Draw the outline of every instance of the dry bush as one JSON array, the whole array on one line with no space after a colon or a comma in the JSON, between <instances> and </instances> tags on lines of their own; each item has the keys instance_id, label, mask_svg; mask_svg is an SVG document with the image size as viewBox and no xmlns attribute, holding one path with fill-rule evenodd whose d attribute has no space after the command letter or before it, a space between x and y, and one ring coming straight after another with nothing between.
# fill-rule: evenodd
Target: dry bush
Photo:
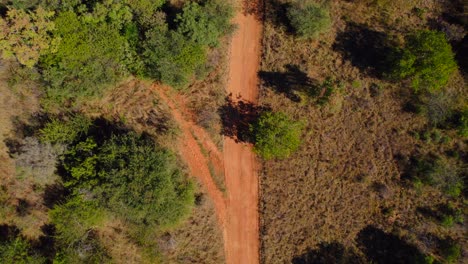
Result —
<instances>
[{"instance_id":1,"label":"dry bush","mask_svg":"<svg viewBox=\"0 0 468 264\"><path fill-rule=\"evenodd\" d=\"M129 79L114 88L107 91L102 98L87 102L82 105L81 110L91 117L103 117L108 120L121 124L139 133L147 133L155 138L161 145L166 146L174 141L177 126L171 117L167 106L161 103L157 94L153 91L150 82L133 79Z\"/></svg>"},{"instance_id":2,"label":"dry bush","mask_svg":"<svg viewBox=\"0 0 468 264\"><path fill-rule=\"evenodd\" d=\"M229 41L225 39L221 43L219 47L211 50L208 55L208 62L206 67L209 71L203 80L195 81L185 93L189 100L189 107L194 116L195 121L201 126L206 129L217 145L222 149L222 141L220 121L219 110L224 103L228 72L227 63L227 58L229 45Z\"/></svg>"},{"instance_id":3,"label":"dry bush","mask_svg":"<svg viewBox=\"0 0 468 264\"><path fill-rule=\"evenodd\" d=\"M429 10L428 15L435 16L441 12L433 1L410 1L395 6L388 0L387 14L382 14L380 6L368 6L368 1L331 1L331 16L334 20L334 28L319 40L297 40L288 31L281 19L281 4L289 1L266 1L266 23L264 28L262 64L261 71L270 73L283 72L286 65L296 65L311 78L320 82L330 75L345 84L343 91L330 101L329 106L321 108L311 104L298 104L266 83L262 83L260 103L269 106L275 111L283 111L293 118L307 120L307 126L303 138L303 144L299 151L286 160L264 162L260 180L261 186L260 210L261 214L261 262L266 263L290 263L294 257L299 256L323 243L337 242L347 247L355 247L355 236L369 224L376 224L388 233L395 227L400 227L401 236L420 247L422 243L412 238L431 232L440 237L451 236L460 240L463 236L455 230L447 230L424 222L415 211L418 206L434 206L434 201L446 201L447 197L437 190L429 188L420 192L402 185L401 176L403 172L400 161L417 151L424 153L434 151L442 153L460 144L462 149L467 145L461 141L443 145L425 145L418 139L409 134L413 131L418 131L427 125L427 118L403 111L402 107L410 94L409 89L368 76L366 72L356 67L334 48L335 35L347 30L343 19L365 26L374 31L396 34L426 26L425 22L410 12L415 5ZM360 87L352 87L353 80L360 80ZM464 81L457 75L458 86L464 86ZM385 88L379 89L379 96L375 95L375 85ZM397 21L404 14L408 15Z\"/></svg>"}]
</instances>

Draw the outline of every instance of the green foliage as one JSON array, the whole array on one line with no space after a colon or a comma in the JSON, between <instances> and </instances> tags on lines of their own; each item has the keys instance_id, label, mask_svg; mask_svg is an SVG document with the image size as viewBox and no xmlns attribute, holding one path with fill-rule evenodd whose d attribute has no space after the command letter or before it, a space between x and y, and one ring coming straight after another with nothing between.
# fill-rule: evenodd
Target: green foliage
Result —
<instances>
[{"instance_id":1,"label":"green foliage","mask_svg":"<svg viewBox=\"0 0 468 264\"><path fill-rule=\"evenodd\" d=\"M65 204L57 205L49 212L51 220L55 227L57 232L56 241L62 246L67 246L77 244L87 239L91 232L101 225L105 219L105 213L95 202L88 200L84 197L76 196L67 201Z\"/></svg>"},{"instance_id":2,"label":"green foliage","mask_svg":"<svg viewBox=\"0 0 468 264\"><path fill-rule=\"evenodd\" d=\"M233 28L230 22L234 12L232 5L227 2L219 0L209 0L202 6L195 2L188 2L184 7L182 13L177 15L176 22L177 24L178 22L177 31L185 36L191 41L200 45L213 47L219 45L219 38L228 33L232 32Z\"/></svg>"},{"instance_id":3,"label":"green foliage","mask_svg":"<svg viewBox=\"0 0 468 264\"><path fill-rule=\"evenodd\" d=\"M126 0L126 2L130 7L138 22L141 27L149 28L155 24L158 24L158 21L155 21L155 15L158 8L162 6L167 0Z\"/></svg>"},{"instance_id":4,"label":"green foliage","mask_svg":"<svg viewBox=\"0 0 468 264\"><path fill-rule=\"evenodd\" d=\"M96 15L79 16L70 10L59 14L55 21L57 28L54 34L55 39L60 39L60 42L55 53L49 54L42 59L43 76L48 85L47 93L49 97L54 98L59 102L68 99L95 96L100 94L107 84L114 83L127 73L126 62L126 56L129 54L128 47L125 37L120 35L119 26L115 24L106 22L110 16Z\"/></svg>"},{"instance_id":5,"label":"green foliage","mask_svg":"<svg viewBox=\"0 0 468 264\"><path fill-rule=\"evenodd\" d=\"M167 151L159 148L151 140L142 138L133 134L113 136L101 146L97 145L91 137L74 145L66 154L63 165L70 175L64 184L77 192L88 190L95 196L100 205L136 223L157 224L163 226L169 226L177 223L188 215L194 202L194 189L192 183L186 180L174 156Z\"/></svg>"},{"instance_id":6,"label":"green foliage","mask_svg":"<svg viewBox=\"0 0 468 264\"><path fill-rule=\"evenodd\" d=\"M390 54L390 59L392 67L389 76L396 79L400 79L411 78L412 82L412 87L417 91L422 89L432 92L439 90L447 84L452 73L457 69L457 65L454 59L454 55L450 45L442 32L425 30L414 33L406 38L406 46L402 49L398 49L394 52Z\"/></svg>"},{"instance_id":7,"label":"green foliage","mask_svg":"<svg viewBox=\"0 0 468 264\"><path fill-rule=\"evenodd\" d=\"M65 154L64 167L69 173L71 177L65 181L65 187L74 187L80 185L84 187L89 188L98 184L97 174L96 169L98 158L96 155L97 149L97 144L93 138L89 137L85 140L79 142L71 147Z\"/></svg>"},{"instance_id":8,"label":"green foliage","mask_svg":"<svg viewBox=\"0 0 468 264\"><path fill-rule=\"evenodd\" d=\"M35 264L46 263L46 259L32 252L31 246L28 242L21 238L18 237L12 240L0 243L0 257L1 263L8 264Z\"/></svg>"},{"instance_id":9,"label":"green foliage","mask_svg":"<svg viewBox=\"0 0 468 264\"><path fill-rule=\"evenodd\" d=\"M444 241L444 244L441 251L442 251L442 256L444 259L446 263L456 263L460 257L461 255L461 246L457 244L453 241L446 241L448 240Z\"/></svg>"},{"instance_id":10,"label":"green foliage","mask_svg":"<svg viewBox=\"0 0 468 264\"><path fill-rule=\"evenodd\" d=\"M287 16L289 20L291 25L294 29L297 35L304 38L317 38L320 34L325 32L329 30L331 26L332 22L328 9L318 4L311 2L307 2L301 1L293 3L288 9L287 12Z\"/></svg>"},{"instance_id":11,"label":"green foliage","mask_svg":"<svg viewBox=\"0 0 468 264\"><path fill-rule=\"evenodd\" d=\"M179 33L162 29L152 29L146 33L146 40L143 45L144 51L142 55L145 63L148 76L159 80L176 88L182 88L186 87L193 76L197 68L203 66L206 60L206 51L202 46L193 42L187 40Z\"/></svg>"},{"instance_id":12,"label":"green foliage","mask_svg":"<svg viewBox=\"0 0 468 264\"><path fill-rule=\"evenodd\" d=\"M90 128L92 124L92 121L86 117L81 115L76 115L67 122L62 121L57 119L53 119L48 123L46 124L44 128L40 130L40 134L39 136L40 140L44 142L48 142L54 144L69 144L76 140L79 137L85 134Z\"/></svg>"},{"instance_id":13,"label":"green foliage","mask_svg":"<svg viewBox=\"0 0 468 264\"><path fill-rule=\"evenodd\" d=\"M285 114L281 112L266 112L261 115L256 123L249 128L254 135L255 145L255 152L265 159L280 158L286 158L299 148L301 142L300 138L303 125L299 122L294 121Z\"/></svg>"},{"instance_id":14,"label":"green foliage","mask_svg":"<svg viewBox=\"0 0 468 264\"><path fill-rule=\"evenodd\" d=\"M431 158L428 157L420 159L416 160L416 165L413 172L413 181L417 184L423 184L433 186L438 188L446 194L453 197L458 197L461 193L464 186L463 181L457 168L446 160L441 158Z\"/></svg>"},{"instance_id":15,"label":"green foliage","mask_svg":"<svg viewBox=\"0 0 468 264\"><path fill-rule=\"evenodd\" d=\"M56 206L49 212L51 221L54 225L56 230L55 243L57 244L59 251L55 257L54 263L102 263L109 258L96 237L96 229L103 223L106 218L106 212L98 206L96 202L89 200L85 195L81 196L76 196L70 199L64 204Z\"/></svg>"},{"instance_id":16,"label":"green foliage","mask_svg":"<svg viewBox=\"0 0 468 264\"><path fill-rule=\"evenodd\" d=\"M455 124L455 125L459 135L464 138L468 138L468 107L465 107L465 108L457 113L456 114L455 119L456 117Z\"/></svg>"},{"instance_id":17,"label":"green foliage","mask_svg":"<svg viewBox=\"0 0 468 264\"><path fill-rule=\"evenodd\" d=\"M5 19L0 19L0 48L3 58L8 58L12 57L16 58L19 63L31 69L38 61L40 56L54 51L54 47L59 40L52 41L49 33L54 30L55 24L51 20L55 12L47 11L40 7L33 11L29 11L14 9L9 9Z\"/></svg>"}]
</instances>

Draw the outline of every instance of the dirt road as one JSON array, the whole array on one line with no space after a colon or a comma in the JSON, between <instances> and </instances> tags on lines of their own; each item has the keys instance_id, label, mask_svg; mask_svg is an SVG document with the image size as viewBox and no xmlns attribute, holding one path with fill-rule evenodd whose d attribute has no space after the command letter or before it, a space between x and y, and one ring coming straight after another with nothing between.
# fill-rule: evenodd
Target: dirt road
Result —
<instances>
[{"instance_id":1,"label":"dirt road","mask_svg":"<svg viewBox=\"0 0 468 264\"><path fill-rule=\"evenodd\" d=\"M252 151L252 146L238 142L225 136L224 149L224 158L226 185L228 191L227 204L227 216L225 225L225 247L227 264L250 264L259 262L259 233L258 210L258 186L257 167L255 156ZM261 23L252 15L245 15L239 12L235 19L238 29L233 38L230 51L230 60L229 81L227 89L228 94L232 94L233 101L240 100L256 103L258 95L258 83L257 74L259 66L260 53Z\"/></svg>"},{"instance_id":2,"label":"dirt road","mask_svg":"<svg viewBox=\"0 0 468 264\"><path fill-rule=\"evenodd\" d=\"M170 108L174 118L181 128L179 151L186 162L192 175L198 178L215 204L216 212L223 230L226 259L227 264L254 264L259 263L259 229L258 206L258 180L256 159L251 145L237 142L228 136L224 138L224 154L220 153L204 130L191 121L190 114L185 108L184 98L179 95L169 95L171 89L155 84L153 87L160 97ZM229 79L227 93L232 95L232 103L242 101L255 104L258 96L258 83L257 74L259 66L260 54L261 22L258 21L257 16L239 12L235 18L238 29L233 37L230 49ZM210 161L217 169L222 169L224 164L225 181L227 192L227 197L219 190L211 177L208 165ZM203 155L201 147L209 152L208 156Z\"/></svg>"},{"instance_id":3,"label":"dirt road","mask_svg":"<svg viewBox=\"0 0 468 264\"><path fill-rule=\"evenodd\" d=\"M179 124L181 131L180 142L178 147L180 154L184 159L192 175L200 180L209 196L213 200L218 219L221 225L225 227L226 211L226 205L224 195L217 187L211 176L208 165L210 160L215 167L223 167L221 155L213 142L209 140L209 137L204 130L195 124L189 119L183 117L182 112L185 108L184 99L182 96L178 95L169 96L170 88L154 84L153 88L158 94L161 99L168 105L175 121ZM200 145L210 153L207 158L203 153ZM174 101L177 100L178 104Z\"/></svg>"}]
</instances>

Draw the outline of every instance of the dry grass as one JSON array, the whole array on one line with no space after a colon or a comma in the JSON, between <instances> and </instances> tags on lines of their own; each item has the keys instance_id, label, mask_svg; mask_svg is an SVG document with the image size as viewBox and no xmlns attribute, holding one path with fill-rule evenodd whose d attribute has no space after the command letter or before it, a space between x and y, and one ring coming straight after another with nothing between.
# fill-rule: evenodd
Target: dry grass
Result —
<instances>
[{"instance_id":1,"label":"dry grass","mask_svg":"<svg viewBox=\"0 0 468 264\"><path fill-rule=\"evenodd\" d=\"M159 245L164 254L163 263L182 263L186 264L191 263L199 263L214 264L225 263L223 240L222 234L216 216L213 204L206 194L202 193L197 205L194 209L190 218L180 227L173 231L168 232L159 237Z\"/></svg>"},{"instance_id":2,"label":"dry grass","mask_svg":"<svg viewBox=\"0 0 468 264\"><path fill-rule=\"evenodd\" d=\"M227 65L228 55L229 41L226 37L221 43L219 47L214 49L210 50L208 58L208 66L211 70L203 80L195 81L184 93L189 100L189 106L190 110L194 115L194 120L201 126L206 129L218 147L222 150L222 138L219 111L220 107L225 103L226 90L228 71Z\"/></svg>"},{"instance_id":3,"label":"dry grass","mask_svg":"<svg viewBox=\"0 0 468 264\"><path fill-rule=\"evenodd\" d=\"M22 137L24 136L18 125L30 123L30 116L39 110L39 105L36 90L37 84L32 81L21 81L14 85L9 81L12 75L11 72L19 69L17 65L13 62L2 60L0 63L0 185L5 193L5 199L2 203L2 216L0 223L15 224L24 236L31 239L36 239L42 235L41 226L48 221L47 209L43 203L42 190L37 190L36 184L23 180L17 177L22 172L17 170L15 161L9 152L9 150L5 143L7 139L13 142L21 142ZM22 210L18 210L21 206Z\"/></svg>"},{"instance_id":4,"label":"dry grass","mask_svg":"<svg viewBox=\"0 0 468 264\"><path fill-rule=\"evenodd\" d=\"M303 138L303 145L298 152L286 160L264 162L261 177L261 254L263 263L290 263L292 259L325 242L337 242L351 248L355 247L355 237L366 225L373 224L389 232L397 232L400 236L424 249L416 237L433 232L441 237L452 236L466 246L466 238L455 229L444 229L434 223L430 223L415 211L417 207L434 206L434 200L443 203L448 200L438 191L428 190L418 195L414 189L402 187L401 172L397 157L407 157L417 152L443 151L450 149L456 144L465 144L459 141L444 146L436 145L427 146L410 134L414 131L419 131L427 125L425 119L402 110L408 91L406 87L400 87L371 77L365 71L355 67L333 47L337 35L346 29L346 21L368 26L377 31L384 31L396 34L424 26L426 17L419 18L410 11L416 6L428 10L424 16L435 16L439 11L433 1L331 1L331 10L334 26L330 32L316 41L296 40L282 23L282 4L289 1L266 1L267 19L264 30L262 72L286 72L286 65L296 65L313 80L321 82L327 77L333 77L344 82L344 90L333 97L331 102L325 107L314 106L309 103L295 103L282 94L263 83L261 87L261 103L286 113L294 118L306 121L307 125ZM381 95L372 96L371 88L373 84L383 87ZM464 87L463 79L458 76L452 86ZM386 186L384 195L377 186Z\"/></svg>"}]
</instances>

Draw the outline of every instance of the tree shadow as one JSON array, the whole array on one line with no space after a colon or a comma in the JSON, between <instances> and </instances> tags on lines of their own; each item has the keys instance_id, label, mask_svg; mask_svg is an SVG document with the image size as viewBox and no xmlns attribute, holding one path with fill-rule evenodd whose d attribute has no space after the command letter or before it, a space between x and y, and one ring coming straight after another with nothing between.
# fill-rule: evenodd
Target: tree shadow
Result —
<instances>
[{"instance_id":1,"label":"tree shadow","mask_svg":"<svg viewBox=\"0 0 468 264\"><path fill-rule=\"evenodd\" d=\"M264 7L265 3L264 0L259 0L255 1L251 0L243 0L242 3L242 11L245 16L252 15L255 19L259 21L263 21L264 17Z\"/></svg>"},{"instance_id":2,"label":"tree shadow","mask_svg":"<svg viewBox=\"0 0 468 264\"><path fill-rule=\"evenodd\" d=\"M291 3L286 3L280 2L277 0L270 0L268 8L265 11L264 17L265 17L264 21L272 25L277 28L284 28L286 33L289 35L294 35L295 32L293 27L291 25L289 20L287 16L287 11L288 9L291 5Z\"/></svg>"},{"instance_id":3,"label":"tree shadow","mask_svg":"<svg viewBox=\"0 0 468 264\"><path fill-rule=\"evenodd\" d=\"M383 231L373 226L366 226L357 236L357 242L358 246L367 257L367 259L373 263L387 264L408 263L414 263L419 260L424 258L424 255L414 246L394 235L386 233Z\"/></svg>"},{"instance_id":4,"label":"tree shadow","mask_svg":"<svg viewBox=\"0 0 468 264\"><path fill-rule=\"evenodd\" d=\"M333 264L337 263L350 264L356 264L365 263L363 259L359 257L356 253L351 250L344 247L343 245L336 242L326 243L320 244L318 249L314 250L310 250L302 255L294 257L292 261L293 264Z\"/></svg>"},{"instance_id":5,"label":"tree shadow","mask_svg":"<svg viewBox=\"0 0 468 264\"><path fill-rule=\"evenodd\" d=\"M304 92L311 96L317 96L320 94L320 90L316 81L308 77L307 73L300 70L298 66L289 64L285 66L286 72L271 72L261 71L257 74L265 86L271 87L274 91L278 93L283 94L293 102L300 102L301 98L298 96L297 92Z\"/></svg>"},{"instance_id":6,"label":"tree shadow","mask_svg":"<svg viewBox=\"0 0 468 264\"><path fill-rule=\"evenodd\" d=\"M68 196L69 192L62 184L56 183L55 184L47 185L44 190L43 198L44 202L44 205L50 209L54 207L54 205L59 204L63 202L65 202L67 196Z\"/></svg>"},{"instance_id":7,"label":"tree shadow","mask_svg":"<svg viewBox=\"0 0 468 264\"><path fill-rule=\"evenodd\" d=\"M361 24L352 23L348 23L344 32L338 33L336 40L333 46L334 50L342 54L345 59L350 61L352 65L358 68L362 71L375 77L382 77L382 74L388 66L388 55L394 51L387 35L383 32L373 30Z\"/></svg>"},{"instance_id":8,"label":"tree shadow","mask_svg":"<svg viewBox=\"0 0 468 264\"><path fill-rule=\"evenodd\" d=\"M226 99L226 104L219 108L219 112L222 122L222 135L232 138L237 142L244 142L253 143L253 136L250 130L250 124L255 123L259 116L262 112L268 110L269 108L262 106L258 106L250 102L241 100L241 97L237 98L238 100L234 101L230 95Z\"/></svg>"}]
</instances>

